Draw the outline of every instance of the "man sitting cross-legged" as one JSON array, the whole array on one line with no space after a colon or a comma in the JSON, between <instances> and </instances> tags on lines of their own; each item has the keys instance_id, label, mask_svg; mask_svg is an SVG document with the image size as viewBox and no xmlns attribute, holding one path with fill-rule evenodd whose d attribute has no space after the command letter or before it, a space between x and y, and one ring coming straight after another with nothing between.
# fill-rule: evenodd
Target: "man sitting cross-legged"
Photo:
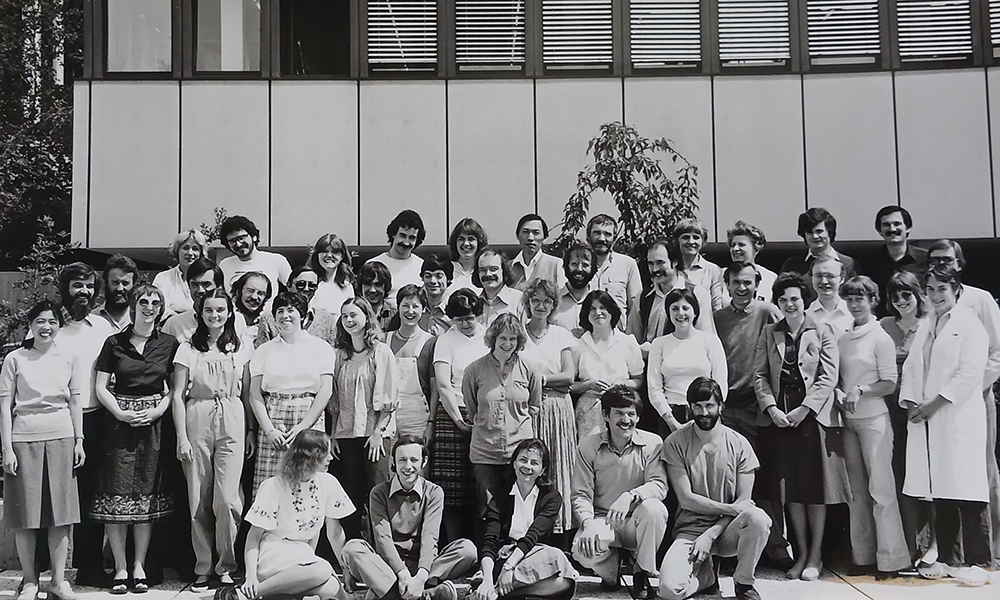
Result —
<instances>
[{"instance_id":1,"label":"man sitting cross-legged","mask_svg":"<svg viewBox=\"0 0 1000 600\"><path fill-rule=\"evenodd\" d=\"M469 539L455 539L438 554L438 539L445 496L441 487L423 478L421 474L427 465L428 451L420 437L402 436L393 444L392 455L396 475L390 480L371 488L369 503L375 549L362 539L352 539L345 545L343 553L345 572L367 584L377 597L383 600L456 600L457 592L451 579L461 576L477 562L477 549Z\"/></svg>"},{"instance_id":2,"label":"man sitting cross-legged","mask_svg":"<svg viewBox=\"0 0 1000 600\"><path fill-rule=\"evenodd\" d=\"M734 577L736 599L759 600L760 596L753 586L755 568L769 537L770 518L750 500L758 461L747 439L719 422L723 395L718 384L710 378L700 377L692 382L687 392L687 401L693 416L693 422L673 433L663 442L662 453L670 483L678 496L680 509L674 529L674 540L660 565L659 596L665 600L683 600L702 590L718 591L717 574L713 567L712 556L737 556L738 562Z\"/></svg>"}]
</instances>

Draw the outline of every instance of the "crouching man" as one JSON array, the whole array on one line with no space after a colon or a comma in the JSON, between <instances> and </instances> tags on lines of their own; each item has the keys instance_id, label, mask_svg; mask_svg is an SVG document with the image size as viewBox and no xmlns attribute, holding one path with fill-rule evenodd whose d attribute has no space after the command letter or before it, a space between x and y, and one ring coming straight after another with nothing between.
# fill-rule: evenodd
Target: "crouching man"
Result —
<instances>
[{"instance_id":1,"label":"crouching man","mask_svg":"<svg viewBox=\"0 0 1000 600\"><path fill-rule=\"evenodd\" d=\"M457 591L451 580L461 576L477 562L477 549L469 539L458 539L450 543L438 554L438 540L445 496L441 487L423 478L421 474L428 464L428 449L419 437L401 436L391 450L396 474L392 479L371 489L369 503L375 548L362 539L351 539L344 547L344 567L351 577L363 581L380 600L457 600Z\"/></svg>"},{"instance_id":2,"label":"crouching man","mask_svg":"<svg viewBox=\"0 0 1000 600\"><path fill-rule=\"evenodd\" d=\"M579 564L596 572L601 578L603 588L618 588L620 563L617 547L631 551L635 559L632 596L638 600L656 596L649 581L656 569L656 552L666 532L668 513L663 503L667 491L666 474L660 456L662 440L655 434L635 428L643 405L637 393L623 385L616 385L605 391L600 399L605 428L579 441L571 488L573 510L581 525L573 543L573 556Z\"/></svg>"},{"instance_id":3,"label":"crouching man","mask_svg":"<svg viewBox=\"0 0 1000 600\"><path fill-rule=\"evenodd\" d=\"M768 539L771 522L768 516L750 500L758 461L747 439L719 422L722 405L722 391L715 381L706 377L698 377L687 390L687 399L694 422L673 433L663 443L662 458L666 465L669 480L679 499L679 510L674 530L674 539L660 566L659 596L665 600L682 600L704 590L715 594L718 589L717 573L713 567L712 556L737 557L738 563L734 576L736 598L743 600L759 600L760 596L754 587L756 566Z\"/></svg>"}]
</instances>

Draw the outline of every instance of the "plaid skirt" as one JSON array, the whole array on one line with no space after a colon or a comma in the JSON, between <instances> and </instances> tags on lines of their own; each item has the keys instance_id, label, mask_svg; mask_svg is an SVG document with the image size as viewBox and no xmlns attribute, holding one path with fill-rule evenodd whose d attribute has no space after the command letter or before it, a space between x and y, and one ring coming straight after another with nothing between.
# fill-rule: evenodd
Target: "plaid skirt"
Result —
<instances>
[{"instance_id":1,"label":"plaid skirt","mask_svg":"<svg viewBox=\"0 0 1000 600\"><path fill-rule=\"evenodd\" d=\"M477 504L476 486L469 454L472 433L465 433L458 429L443 407L439 407L435 417L435 429L431 449L432 460L429 479L443 488L445 498L444 503L445 507L466 508L475 508ZM459 408L463 417L467 419L467 410L464 406Z\"/></svg>"},{"instance_id":2,"label":"plaid skirt","mask_svg":"<svg viewBox=\"0 0 1000 600\"><path fill-rule=\"evenodd\" d=\"M300 423L304 418L315 398L315 394L301 396L275 393L265 395L265 408L272 425L281 432L287 432ZM252 494L254 499L261 483L267 479L279 474L279 464L284 451L278 450L264 439L262 431L256 449L256 459L254 471ZM324 432L324 421L322 415L311 428Z\"/></svg>"}]
</instances>

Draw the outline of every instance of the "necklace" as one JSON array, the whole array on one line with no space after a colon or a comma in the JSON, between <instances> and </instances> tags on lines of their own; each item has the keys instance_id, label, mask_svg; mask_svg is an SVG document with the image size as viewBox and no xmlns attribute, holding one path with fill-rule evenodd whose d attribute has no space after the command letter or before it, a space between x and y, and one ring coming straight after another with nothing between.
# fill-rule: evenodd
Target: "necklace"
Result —
<instances>
[{"instance_id":1,"label":"necklace","mask_svg":"<svg viewBox=\"0 0 1000 600\"><path fill-rule=\"evenodd\" d=\"M400 330L395 330L394 334L397 338L405 342L411 340L419 334L415 331L411 336L405 336L400 333Z\"/></svg>"},{"instance_id":2,"label":"necklace","mask_svg":"<svg viewBox=\"0 0 1000 600\"><path fill-rule=\"evenodd\" d=\"M542 339L546 334L549 329L549 324L545 323L542 329L539 333L535 333L530 326L527 329L529 335L536 341Z\"/></svg>"}]
</instances>

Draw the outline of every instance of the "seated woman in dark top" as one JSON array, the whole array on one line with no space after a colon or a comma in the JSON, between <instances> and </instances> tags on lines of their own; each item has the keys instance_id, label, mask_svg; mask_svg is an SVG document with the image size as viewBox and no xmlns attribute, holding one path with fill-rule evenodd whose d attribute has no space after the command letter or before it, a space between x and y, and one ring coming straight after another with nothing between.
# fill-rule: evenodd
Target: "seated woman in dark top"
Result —
<instances>
[{"instance_id":1,"label":"seated woman in dark top","mask_svg":"<svg viewBox=\"0 0 1000 600\"><path fill-rule=\"evenodd\" d=\"M489 600L521 598L527 600L544 597L553 600L567 600L573 596L577 574L562 551L544 544L551 534L562 503L561 494L549 485L550 459L548 450L541 440L533 438L521 442L514 451L511 465L515 472L515 483L510 493L492 497L488 504L486 518L486 532L479 552L484 582L472 593L473 600Z\"/></svg>"}]
</instances>

